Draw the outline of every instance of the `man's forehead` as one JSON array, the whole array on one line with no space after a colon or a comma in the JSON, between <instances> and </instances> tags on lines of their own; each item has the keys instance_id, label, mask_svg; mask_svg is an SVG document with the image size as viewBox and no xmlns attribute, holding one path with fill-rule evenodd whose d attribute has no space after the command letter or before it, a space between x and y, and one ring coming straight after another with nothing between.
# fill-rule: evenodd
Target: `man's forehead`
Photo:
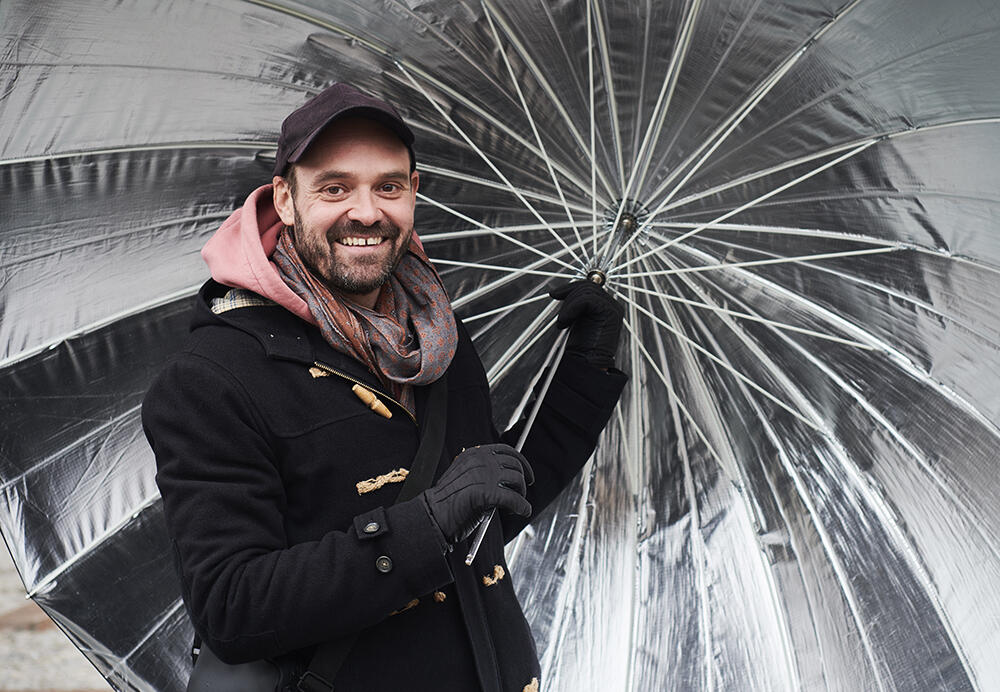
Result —
<instances>
[{"instance_id":1,"label":"man's forehead","mask_svg":"<svg viewBox=\"0 0 1000 692\"><path fill-rule=\"evenodd\" d=\"M306 166L314 165L324 158L348 152L354 147L363 146L374 150L379 156L390 160L399 157L409 167L409 151L401 139L390 129L373 120L357 117L349 117L336 120L328 125L310 145L298 162Z\"/></svg>"}]
</instances>

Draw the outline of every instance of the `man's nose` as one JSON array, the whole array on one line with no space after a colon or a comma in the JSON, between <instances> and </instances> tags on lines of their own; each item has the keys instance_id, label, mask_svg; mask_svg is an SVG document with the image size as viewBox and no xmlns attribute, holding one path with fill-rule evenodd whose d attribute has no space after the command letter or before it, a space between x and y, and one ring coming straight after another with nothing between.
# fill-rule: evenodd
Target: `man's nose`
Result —
<instances>
[{"instance_id":1,"label":"man's nose","mask_svg":"<svg viewBox=\"0 0 1000 692\"><path fill-rule=\"evenodd\" d=\"M366 226L371 225L381 220L382 216L382 212L379 206L377 197L370 191L359 191L355 194L352 207L348 210L347 215L350 220L359 222Z\"/></svg>"}]
</instances>

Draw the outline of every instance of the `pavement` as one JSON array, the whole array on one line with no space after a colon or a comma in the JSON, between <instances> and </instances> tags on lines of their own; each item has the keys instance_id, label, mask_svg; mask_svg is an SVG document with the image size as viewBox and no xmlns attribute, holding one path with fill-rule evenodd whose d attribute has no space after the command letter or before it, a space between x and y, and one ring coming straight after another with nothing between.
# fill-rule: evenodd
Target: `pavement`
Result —
<instances>
[{"instance_id":1,"label":"pavement","mask_svg":"<svg viewBox=\"0 0 1000 692\"><path fill-rule=\"evenodd\" d=\"M107 692L111 688L93 666L70 642L35 603L26 598L24 589L5 545L0 539L0 691L39 692Z\"/></svg>"}]
</instances>

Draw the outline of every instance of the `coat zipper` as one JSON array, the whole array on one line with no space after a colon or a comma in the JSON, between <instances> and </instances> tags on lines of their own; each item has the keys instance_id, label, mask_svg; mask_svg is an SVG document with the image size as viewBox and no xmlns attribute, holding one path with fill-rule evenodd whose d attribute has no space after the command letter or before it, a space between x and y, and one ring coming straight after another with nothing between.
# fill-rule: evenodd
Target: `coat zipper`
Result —
<instances>
[{"instance_id":1,"label":"coat zipper","mask_svg":"<svg viewBox=\"0 0 1000 692\"><path fill-rule=\"evenodd\" d=\"M403 405L395 399L379 389L357 379L319 361L315 361L313 365L324 371L342 378L367 389L381 396L395 404L400 409L417 425L417 421L414 415Z\"/></svg>"}]
</instances>

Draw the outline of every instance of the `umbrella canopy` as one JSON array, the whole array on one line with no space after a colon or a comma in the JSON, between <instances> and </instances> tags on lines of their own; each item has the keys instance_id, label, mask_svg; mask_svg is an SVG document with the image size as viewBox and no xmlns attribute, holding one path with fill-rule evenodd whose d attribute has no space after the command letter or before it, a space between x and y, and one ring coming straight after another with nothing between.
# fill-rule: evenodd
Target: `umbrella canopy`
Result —
<instances>
[{"instance_id":1,"label":"umbrella canopy","mask_svg":"<svg viewBox=\"0 0 1000 692\"><path fill-rule=\"evenodd\" d=\"M846 2L842 0L585 0L272 2L265 0L40 3L9 0L0 7L0 182L0 297L0 528L29 592L118 689L182 690L191 633L168 556L151 455L139 429L139 403L148 381L183 337L190 296L206 275L197 251L248 191L267 180L283 115L332 81L350 81L397 104L416 132L421 184L416 226L474 337L492 381L499 426L522 413L539 364L555 346L549 286L597 270L626 309L626 334L618 359L631 380L596 456L570 489L509 548L521 599L535 633L548 690L983 690L1000 688L1000 484L997 464L1000 367L1000 232L1000 6L993 0Z\"/></svg>"}]
</instances>

